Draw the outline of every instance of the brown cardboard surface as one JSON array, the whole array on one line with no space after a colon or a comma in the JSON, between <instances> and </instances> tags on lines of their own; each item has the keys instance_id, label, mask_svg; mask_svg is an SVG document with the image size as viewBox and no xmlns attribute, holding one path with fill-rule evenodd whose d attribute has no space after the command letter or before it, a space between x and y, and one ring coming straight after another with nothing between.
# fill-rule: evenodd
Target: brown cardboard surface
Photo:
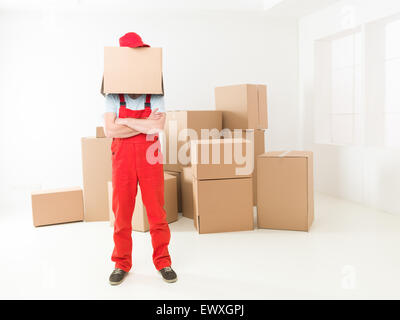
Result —
<instances>
[{"instance_id":1,"label":"brown cardboard surface","mask_svg":"<svg viewBox=\"0 0 400 320\"><path fill-rule=\"evenodd\" d=\"M254 162L253 183L253 205L256 206L257 204L257 162L256 160L258 156L265 153L265 131L263 130L255 130L254 141Z\"/></svg>"},{"instance_id":2,"label":"brown cardboard surface","mask_svg":"<svg viewBox=\"0 0 400 320\"><path fill-rule=\"evenodd\" d=\"M32 207L33 223L35 227L49 225L72 222L83 221L83 195L82 190L79 186L75 188L69 188L32 192L31 196L32 202Z\"/></svg>"},{"instance_id":3,"label":"brown cardboard surface","mask_svg":"<svg viewBox=\"0 0 400 320\"><path fill-rule=\"evenodd\" d=\"M279 151L266 153L258 157L258 197L257 201L258 215L258 224L259 228L300 231L309 231L314 219L313 162L313 153L304 151L280 152Z\"/></svg>"},{"instance_id":4,"label":"brown cardboard surface","mask_svg":"<svg viewBox=\"0 0 400 320\"><path fill-rule=\"evenodd\" d=\"M246 165L237 162L234 155L235 150L241 150L241 155L249 155L249 161L254 165L252 146L250 142L244 139L212 139L208 140L191 140L191 151L193 174L194 178L201 180L212 179L221 179L240 178L251 177L253 172L252 170L246 174L238 174L237 169L243 169ZM202 162L205 158L209 163ZM219 150L219 160L217 155ZM213 163L214 161L219 163Z\"/></svg>"},{"instance_id":5,"label":"brown cardboard surface","mask_svg":"<svg viewBox=\"0 0 400 320\"><path fill-rule=\"evenodd\" d=\"M103 127L96 127L96 138L105 138L106 136L105 137L105 132Z\"/></svg>"},{"instance_id":6,"label":"brown cardboard surface","mask_svg":"<svg viewBox=\"0 0 400 320\"><path fill-rule=\"evenodd\" d=\"M84 194L84 206L85 208L84 221L108 221L109 217L108 210L108 199L107 182L111 180L112 173L111 154L111 147L112 139L108 138L82 138L81 142L82 146L82 162Z\"/></svg>"},{"instance_id":7,"label":"brown cardboard surface","mask_svg":"<svg viewBox=\"0 0 400 320\"><path fill-rule=\"evenodd\" d=\"M102 88L102 94L110 94L108 93L116 94L121 93L130 94L164 94L163 86L162 65L162 48L138 48L116 47L104 47L104 74Z\"/></svg>"},{"instance_id":8,"label":"brown cardboard surface","mask_svg":"<svg viewBox=\"0 0 400 320\"><path fill-rule=\"evenodd\" d=\"M200 234L213 233L243 231L254 230L253 215L252 192L252 178L244 179L210 180L199 181L194 179L193 190L195 217L194 222L195 226Z\"/></svg>"},{"instance_id":9,"label":"brown cardboard surface","mask_svg":"<svg viewBox=\"0 0 400 320\"><path fill-rule=\"evenodd\" d=\"M194 215L193 200L193 173L192 168L193 167L189 166L187 167L183 167L183 170L181 174L181 179L182 201L182 213L184 217L188 218L193 219Z\"/></svg>"},{"instance_id":10,"label":"brown cardboard surface","mask_svg":"<svg viewBox=\"0 0 400 320\"><path fill-rule=\"evenodd\" d=\"M223 128L227 128L232 130L237 129L268 129L267 95L267 87L264 85L258 85L242 84L244 85L239 85L220 87L215 88L215 98L216 110L219 110L223 112Z\"/></svg>"},{"instance_id":11,"label":"brown cardboard surface","mask_svg":"<svg viewBox=\"0 0 400 320\"><path fill-rule=\"evenodd\" d=\"M176 159L178 159L178 153L181 148L186 148L186 154L190 157L190 145L186 144L192 139L186 136L185 139L178 140L179 134L185 129L192 129L196 133L197 137L193 137L200 139L201 135L201 129L215 129L211 138L219 138L222 127L222 112L216 111L200 110L198 111L171 111L167 112L165 131L166 143L166 149L164 153L165 159L164 169L170 171L181 172L183 166L191 165L189 163L181 164L179 163L175 164L170 158L170 148L176 151ZM176 121L176 130L170 130L170 121Z\"/></svg>"},{"instance_id":12,"label":"brown cardboard surface","mask_svg":"<svg viewBox=\"0 0 400 320\"><path fill-rule=\"evenodd\" d=\"M177 177L164 172L164 199L165 203L164 208L166 212L166 218L168 223L174 222L178 220L177 193ZM146 232L150 230L150 227L148 221L147 212L142 200L141 191L139 184L138 186L135 207L133 214L132 221L132 229L135 231ZM109 215L110 225L113 226L115 219L114 214L112 210L112 205L109 208ZM108 181L108 195L109 199L112 199L112 183Z\"/></svg>"},{"instance_id":13,"label":"brown cardboard surface","mask_svg":"<svg viewBox=\"0 0 400 320\"><path fill-rule=\"evenodd\" d=\"M182 198L181 179L181 172L178 172L165 170L163 171L168 174L176 177L177 185L177 198L178 212L182 212Z\"/></svg>"}]
</instances>

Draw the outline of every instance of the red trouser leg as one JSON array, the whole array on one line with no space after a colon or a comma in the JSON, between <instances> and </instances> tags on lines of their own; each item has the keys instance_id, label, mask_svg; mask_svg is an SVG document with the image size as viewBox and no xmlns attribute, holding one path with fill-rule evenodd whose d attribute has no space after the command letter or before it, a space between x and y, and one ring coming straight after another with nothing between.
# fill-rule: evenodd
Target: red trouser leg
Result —
<instances>
[{"instance_id":1,"label":"red trouser leg","mask_svg":"<svg viewBox=\"0 0 400 320\"><path fill-rule=\"evenodd\" d=\"M128 272L132 266L132 219L137 191L137 184L136 163L132 146L128 141L118 140L114 140L112 146L112 172L113 194L113 202L112 206L115 217L114 230L114 249L112 255L112 259L115 263L115 267Z\"/></svg>"},{"instance_id":2,"label":"red trouser leg","mask_svg":"<svg viewBox=\"0 0 400 320\"><path fill-rule=\"evenodd\" d=\"M160 270L171 265L171 259L169 254L168 247L170 240L170 230L166 218L166 213L164 209L164 176L162 163L151 164L146 158L147 149L154 143L150 142L149 143L137 144L135 145L137 153L141 155L141 156L137 158L137 171L138 179L141 190L143 203L146 209L148 219L149 223L153 249L153 262L157 270ZM160 149L158 140L156 143Z\"/></svg>"},{"instance_id":3,"label":"red trouser leg","mask_svg":"<svg viewBox=\"0 0 400 320\"><path fill-rule=\"evenodd\" d=\"M112 261L116 262L116 267L128 271L132 268L132 240L131 235L132 229L131 224L137 190L137 181L140 184L143 202L146 208L149 222L153 248L153 261L156 268L158 270L171 265L171 261L168 250L168 246L170 239L170 231L166 219L166 214L163 208L164 204L164 180L162 163L150 164L146 158L146 153L148 148L153 142L135 143L133 138L132 140L117 140L113 142L112 150L113 156L113 210L115 215L114 234L114 241L115 245L112 257Z\"/></svg>"}]
</instances>

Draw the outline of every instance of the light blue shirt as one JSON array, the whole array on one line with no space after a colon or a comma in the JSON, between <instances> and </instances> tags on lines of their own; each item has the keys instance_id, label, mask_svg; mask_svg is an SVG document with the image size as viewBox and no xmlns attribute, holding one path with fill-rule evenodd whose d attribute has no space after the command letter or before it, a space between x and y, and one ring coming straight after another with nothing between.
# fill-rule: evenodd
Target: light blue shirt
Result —
<instances>
[{"instance_id":1,"label":"light blue shirt","mask_svg":"<svg viewBox=\"0 0 400 320\"><path fill-rule=\"evenodd\" d=\"M105 100L105 112L110 112L115 113L119 116L119 109L120 105L119 94L107 94ZM145 106L146 95L141 95L135 99L130 98L127 94L124 95L126 104L126 108L132 110L144 110ZM151 108L152 110L156 109L160 112L164 113L165 109L164 96L160 95L153 94L151 97Z\"/></svg>"}]
</instances>

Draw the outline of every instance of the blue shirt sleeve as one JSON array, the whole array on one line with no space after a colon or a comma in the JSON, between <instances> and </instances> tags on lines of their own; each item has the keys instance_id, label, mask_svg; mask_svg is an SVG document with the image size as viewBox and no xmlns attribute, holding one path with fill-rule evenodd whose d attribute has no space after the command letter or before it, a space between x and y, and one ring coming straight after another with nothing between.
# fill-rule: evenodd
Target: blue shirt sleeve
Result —
<instances>
[{"instance_id":1,"label":"blue shirt sleeve","mask_svg":"<svg viewBox=\"0 0 400 320\"><path fill-rule=\"evenodd\" d=\"M115 98L118 96L113 94L107 94L105 98L105 112L108 113L106 112L118 113L119 99Z\"/></svg>"},{"instance_id":2,"label":"blue shirt sleeve","mask_svg":"<svg viewBox=\"0 0 400 320\"><path fill-rule=\"evenodd\" d=\"M158 108L158 110L159 112L164 113L166 112L165 107L164 96L162 95L153 95L151 101L151 105L152 109L154 109Z\"/></svg>"}]
</instances>

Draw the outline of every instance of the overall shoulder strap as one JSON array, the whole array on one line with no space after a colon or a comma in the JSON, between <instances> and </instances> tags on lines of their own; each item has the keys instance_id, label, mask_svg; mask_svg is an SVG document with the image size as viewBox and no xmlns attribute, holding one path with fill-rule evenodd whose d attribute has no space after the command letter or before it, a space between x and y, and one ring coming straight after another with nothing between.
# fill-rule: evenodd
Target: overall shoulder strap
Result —
<instances>
[{"instance_id":1,"label":"overall shoulder strap","mask_svg":"<svg viewBox=\"0 0 400 320\"><path fill-rule=\"evenodd\" d=\"M147 94L146 97L145 106L147 109L147 107L151 108L151 94Z\"/></svg>"},{"instance_id":2,"label":"overall shoulder strap","mask_svg":"<svg viewBox=\"0 0 400 320\"><path fill-rule=\"evenodd\" d=\"M120 106L121 107L126 107L126 103L125 99L124 94L119 94Z\"/></svg>"}]
</instances>

